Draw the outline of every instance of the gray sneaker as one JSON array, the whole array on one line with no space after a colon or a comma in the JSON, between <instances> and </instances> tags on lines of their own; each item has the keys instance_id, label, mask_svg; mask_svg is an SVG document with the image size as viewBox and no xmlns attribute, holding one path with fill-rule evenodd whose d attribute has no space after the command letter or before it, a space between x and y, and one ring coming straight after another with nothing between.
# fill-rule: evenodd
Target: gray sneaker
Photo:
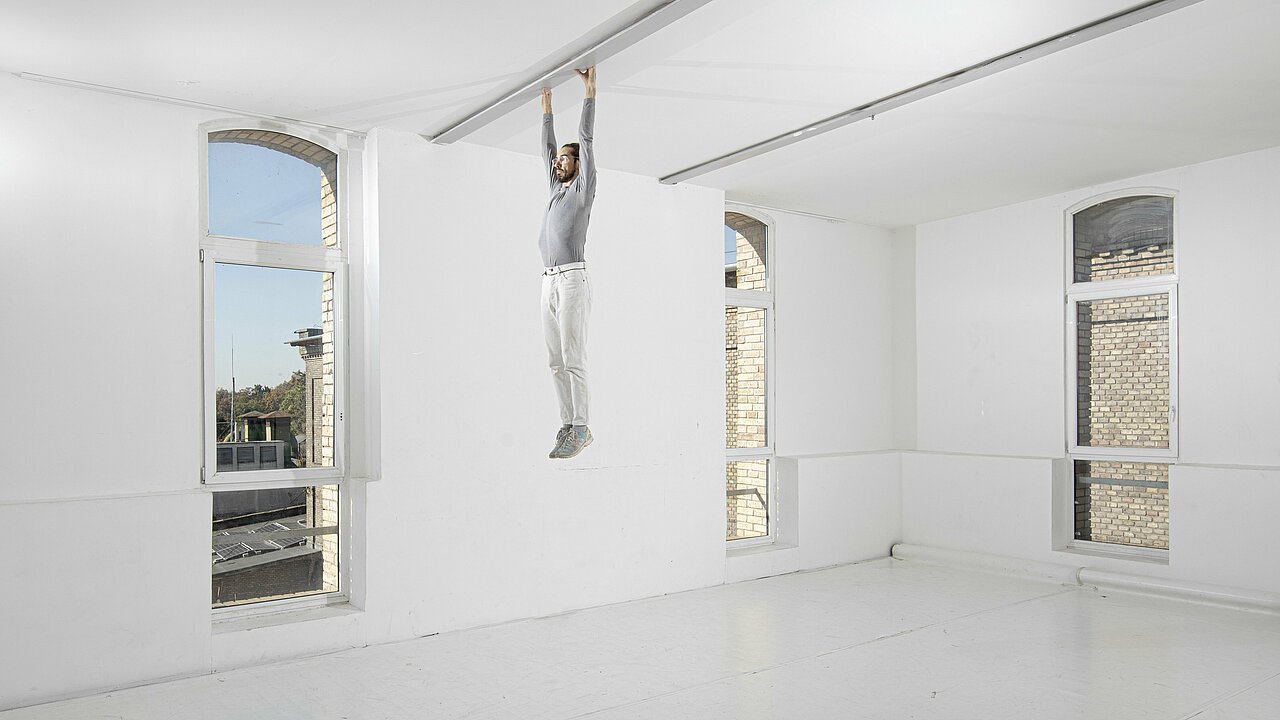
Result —
<instances>
[{"instance_id":1,"label":"gray sneaker","mask_svg":"<svg viewBox=\"0 0 1280 720\"><path fill-rule=\"evenodd\" d=\"M567 459L576 456L594 440L589 428L584 428L581 432L572 430L566 434L565 438L552 452L550 456L553 459Z\"/></svg>"},{"instance_id":2,"label":"gray sneaker","mask_svg":"<svg viewBox=\"0 0 1280 720\"><path fill-rule=\"evenodd\" d=\"M557 458L557 451L559 451L564 443L567 437L572 431L572 425L567 424L561 426L556 435L555 445L548 458Z\"/></svg>"}]
</instances>

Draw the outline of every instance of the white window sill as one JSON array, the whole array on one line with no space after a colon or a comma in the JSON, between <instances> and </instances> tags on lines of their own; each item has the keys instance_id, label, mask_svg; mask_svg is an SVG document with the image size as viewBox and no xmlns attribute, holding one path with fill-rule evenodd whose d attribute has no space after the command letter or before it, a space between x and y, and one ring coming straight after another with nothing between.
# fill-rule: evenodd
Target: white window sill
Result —
<instances>
[{"instance_id":1,"label":"white window sill","mask_svg":"<svg viewBox=\"0 0 1280 720\"><path fill-rule=\"evenodd\" d=\"M300 608L287 608L250 614L240 614L221 617L215 616L212 623L212 630L214 634L230 633L291 624L323 620L364 612L347 601L335 604Z\"/></svg>"},{"instance_id":2,"label":"white window sill","mask_svg":"<svg viewBox=\"0 0 1280 720\"><path fill-rule=\"evenodd\" d=\"M1087 541L1072 541L1058 551L1063 553L1146 563L1157 565L1169 565L1169 554L1167 550L1133 547Z\"/></svg>"},{"instance_id":3,"label":"white window sill","mask_svg":"<svg viewBox=\"0 0 1280 720\"><path fill-rule=\"evenodd\" d=\"M760 543L741 547L729 546L725 555L729 558L743 557L796 549L798 545L778 542L770 542L768 543Z\"/></svg>"}]
</instances>

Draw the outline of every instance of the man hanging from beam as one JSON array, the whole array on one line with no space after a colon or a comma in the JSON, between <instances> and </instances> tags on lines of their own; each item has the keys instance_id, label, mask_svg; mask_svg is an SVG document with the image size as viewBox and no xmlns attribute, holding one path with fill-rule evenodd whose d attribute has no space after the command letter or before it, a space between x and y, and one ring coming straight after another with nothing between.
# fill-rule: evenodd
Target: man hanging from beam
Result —
<instances>
[{"instance_id":1,"label":"man hanging from beam","mask_svg":"<svg viewBox=\"0 0 1280 720\"><path fill-rule=\"evenodd\" d=\"M593 439L588 424L589 397L586 366L586 341L592 294L585 262L586 234L596 188L596 167L593 149L593 130L595 111L596 71L594 66L576 71L585 85L585 96L580 119L579 142L556 146L550 88L542 91L542 138L548 167L550 196L539 237L539 247L545 267L542 280L541 309L550 366L559 403L561 423L550 459L567 459L578 455Z\"/></svg>"}]
</instances>

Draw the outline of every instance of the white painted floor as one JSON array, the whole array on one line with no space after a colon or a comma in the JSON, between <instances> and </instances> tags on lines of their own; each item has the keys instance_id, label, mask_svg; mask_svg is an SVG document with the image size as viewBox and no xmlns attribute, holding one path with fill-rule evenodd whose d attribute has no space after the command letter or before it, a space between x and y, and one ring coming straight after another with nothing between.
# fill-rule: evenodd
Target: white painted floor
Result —
<instances>
[{"instance_id":1,"label":"white painted floor","mask_svg":"<svg viewBox=\"0 0 1280 720\"><path fill-rule=\"evenodd\" d=\"M0 713L0 720L229 720L384 720L452 718L728 719L775 718L977 719L1274 720L1280 717L1280 617L1135 595L1103 594L1086 589L888 559L869 563L750 582L214 675Z\"/></svg>"}]
</instances>

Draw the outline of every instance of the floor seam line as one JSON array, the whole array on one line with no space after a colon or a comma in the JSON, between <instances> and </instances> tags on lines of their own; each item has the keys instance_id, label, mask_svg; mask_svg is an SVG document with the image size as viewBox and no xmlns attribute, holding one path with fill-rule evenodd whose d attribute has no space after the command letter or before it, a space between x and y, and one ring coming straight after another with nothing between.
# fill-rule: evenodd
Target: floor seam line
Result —
<instances>
[{"instance_id":1,"label":"floor seam line","mask_svg":"<svg viewBox=\"0 0 1280 720\"><path fill-rule=\"evenodd\" d=\"M908 635L917 632L938 627L947 624L1014 607L1024 604L1054 597L1074 592L1081 588L1073 587L1067 587L1058 591L1021 600L996 607L986 608L962 615L941 620L931 623L847 646L830 650L813 656L814 658L823 657L843 651L873 644L878 642ZM776 667L781 667L791 663L782 663Z\"/></svg>"},{"instance_id":2,"label":"floor seam line","mask_svg":"<svg viewBox=\"0 0 1280 720\"><path fill-rule=\"evenodd\" d=\"M1280 677L1280 670L1272 674L1238 690L1222 694L1217 697L1210 700L1199 707L1189 714L1181 716L1177 720L1190 720L1201 715L1206 711L1229 700L1258 687L1267 682Z\"/></svg>"},{"instance_id":3,"label":"floor seam line","mask_svg":"<svg viewBox=\"0 0 1280 720\"><path fill-rule=\"evenodd\" d=\"M735 673L681 688L671 690L648 697L593 710L566 718L566 720L577 720L602 713L642 704L654 700L748 676L772 671L810 660L900 637L922 630L1000 610L1015 607L1019 605L1078 591L1079 587L1069 586L1057 591L990 608L986 608L952 618L941 620L921 626L878 637L820 653L752 670Z\"/></svg>"}]
</instances>

